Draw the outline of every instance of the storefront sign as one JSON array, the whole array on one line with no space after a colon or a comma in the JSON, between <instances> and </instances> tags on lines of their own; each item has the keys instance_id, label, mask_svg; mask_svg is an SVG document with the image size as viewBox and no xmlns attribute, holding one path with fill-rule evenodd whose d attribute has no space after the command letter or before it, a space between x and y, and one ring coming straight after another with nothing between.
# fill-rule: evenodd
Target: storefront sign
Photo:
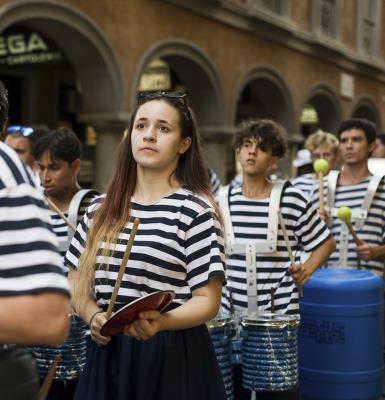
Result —
<instances>
[{"instance_id":1,"label":"storefront sign","mask_svg":"<svg viewBox=\"0 0 385 400\"><path fill-rule=\"evenodd\" d=\"M170 69L169 65L164 61L160 59L155 59L147 65L141 77L139 86L138 91L151 91L166 90L170 90L171 86L171 82Z\"/></svg>"},{"instance_id":2,"label":"storefront sign","mask_svg":"<svg viewBox=\"0 0 385 400\"><path fill-rule=\"evenodd\" d=\"M43 37L39 33L31 31L22 31L20 32L10 32L0 35L0 65L14 66L18 65L33 64L50 63L63 60L63 54L56 48L52 48Z\"/></svg>"}]
</instances>

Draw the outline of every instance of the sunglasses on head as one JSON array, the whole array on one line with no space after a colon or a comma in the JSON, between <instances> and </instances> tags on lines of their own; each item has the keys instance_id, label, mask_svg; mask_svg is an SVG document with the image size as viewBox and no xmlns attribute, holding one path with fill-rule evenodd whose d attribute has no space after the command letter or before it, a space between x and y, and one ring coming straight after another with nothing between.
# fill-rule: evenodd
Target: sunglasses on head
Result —
<instances>
[{"instance_id":1,"label":"sunglasses on head","mask_svg":"<svg viewBox=\"0 0 385 400\"><path fill-rule=\"evenodd\" d=\"M9 126L7 129L7 133L12 135L13 134L17 134L27 137L33 134L34 131L33 128L19 125L12 125L14 126Z\"/></svg>"},{"instance_id":2,"label":"sunglasses on head","mask_svg":"<svg viewBox=\"0 0 385 400\"><path fill-rule=\"evenodd\" d=\"M159 91L157 92L139 92L137 99L137 104L140 105L148 101L157 99L166 98L174 100L179 100L183 107L186 114L188 120L191 121L191 113L190 115L188 96L186 92L182 91L166 92L168 91Z\"/></svg>"}]
</instances>

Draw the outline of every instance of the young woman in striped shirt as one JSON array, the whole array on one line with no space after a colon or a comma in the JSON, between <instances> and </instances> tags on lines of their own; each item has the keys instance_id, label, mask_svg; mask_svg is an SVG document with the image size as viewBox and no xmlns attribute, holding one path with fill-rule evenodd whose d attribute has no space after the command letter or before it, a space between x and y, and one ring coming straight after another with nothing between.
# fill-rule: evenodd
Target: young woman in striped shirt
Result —
<instances>
[{"instance_id":1,"label":"young woman in striped shirt","mask_svg":"<svg viewBox=\"0 0 385 400\"><path fill-rule=\"evenodd\" d=\"M66 257L73 285L74 305L77 311L90 326L93 343L88 352L86 365L79 382L75 399L185 400L190 399L225 399L225 391L208 331L204 323L217 315L224 278L223 243L218 215L210 190L207 168L203 162L196 125L184 93L163 92L139 96L138 107L133 113L128 135L121 144L116 169L106 194L89 208L79 226ZM105 309L109 303L119 268L132 226L132 217L141 219L117 298L116 309L149 293L159 290L173 290L176 294L174 302L163 315L156 311L143 312L136 321L125 327L124 334L108 337L100 335L101 326L106 322Z\"/></svg>"}]
</instances>

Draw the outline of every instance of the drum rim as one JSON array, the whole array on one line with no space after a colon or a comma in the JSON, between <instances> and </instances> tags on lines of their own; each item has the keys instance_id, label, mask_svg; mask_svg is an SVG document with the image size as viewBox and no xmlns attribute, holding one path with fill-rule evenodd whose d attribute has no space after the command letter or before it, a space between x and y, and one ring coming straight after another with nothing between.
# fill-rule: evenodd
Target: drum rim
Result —
<instances>
[{"instance_id":1,"label":"drum rim","mask_svg":"<svg viewBox=\"0 0 385 400\"><path fill-rule=\"evenodd\" d=\"M208 329L216 328L220 328L230 324L234 322L234 321L231 315L219 315L213 319L206 322L206 327L207 325Z\"/></svg>"},{"instance_id":2,"label":"drum rim","mask_svg":"<svg viewBox=\"0 0 385 400\"><path fill-rule=\"evenodd\" d=\"M271 313L262 313L258 314L244 315L241 320L241 325L245 327L250 326L273 327L281 328L290 327L299 327L300 317L296 315L281 314Z\"/></svg>"}]
</instances>

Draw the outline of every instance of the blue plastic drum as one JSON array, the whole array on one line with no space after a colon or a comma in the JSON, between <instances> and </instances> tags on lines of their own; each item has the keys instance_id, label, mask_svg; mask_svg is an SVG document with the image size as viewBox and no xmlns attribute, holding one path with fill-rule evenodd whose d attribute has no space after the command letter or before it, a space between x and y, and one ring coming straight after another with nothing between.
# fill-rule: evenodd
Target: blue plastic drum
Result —
<instances>
[{"instance_id":1,"label":"blue plastic drum","mask_svg":"<svg viewBox=\"0 0 385 400\"><path fill-rule=\"evenodd\" d=\"M234 334L234 325L231 316L219 315L217 317L206 324L209 330L220 369L225 387L228 400L234 400L233 372L231 358L231 339Z\"/></svg>"},{"instance_id":2,"label":"blue plastic drum","mask_svg":"<svg viewBox=\"0 0 385 400\"><path fill-rule=\"evenodd\" d=\"M298 385L297 335L297 331L299 323L299 318L294 316L275 314L263 314L255 316L247 316L242 319L242 383L244 388L257 392L262 391L277 392L290 390Z\"/></svg>"},{"instance_id":3,"label":"blue plastic drum","mask_svg":"<svg viewBox=\"0 0 385 400\"><path fill-rule=\"evenodd\" d=\"M318 269L304 288L304 296L300 301L301 324L299 330L299 366L301 399L305 400L376 400L381 396L383 375L383 325L384 305L383 280L370 271L341 268Z\"/></svg>"}]
</instances>

